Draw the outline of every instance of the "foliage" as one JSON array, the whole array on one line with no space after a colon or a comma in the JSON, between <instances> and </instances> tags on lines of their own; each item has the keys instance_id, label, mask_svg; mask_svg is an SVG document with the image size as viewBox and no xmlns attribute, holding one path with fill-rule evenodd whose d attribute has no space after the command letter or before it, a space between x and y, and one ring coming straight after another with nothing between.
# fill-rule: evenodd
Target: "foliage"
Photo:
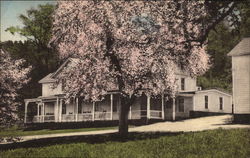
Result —
<instances>
[{"instance_id":1,"label":"foliage","mask_svg":"<svg viewBox=\"0 0 250 158\"><path fill-rule=\"evenodd\" d=\"M235 31L236 35L238 32L239 40L243 38L244 37L249 37L250 35L250 27L249 29L250 21L250 0L247 0L245 1L238 6L237 8L239 12L239 16L241 17L241 21L240 22L236 27L236 33Z\"/></svg>"},{"instance_id":2,"label":"foliage","mask_svg":"<svg viewBox=\"0 0 250 158\"><path fill-rule=\"evenodd\" d=\"M41 85L37 82L50 72L53 72L57 66L58 62L57 52L47 47L48 42L51 37L52 20L52 14L54 10L55 6L50 4L45 5L40 5L35 9L29 9L26 14L21 14L19 17L22 23L23 23L23 27L11 27L6 30L14 34L18 33L19 34L28 40L22 41L6 41L0 43L1 47L2 48L10 53L12 58L19 59L25 59L27 64L32 65L33 68L30 73L31 81L19 91L19 96L17 100L23 103L23 99L39 97L41 94ZM19 117L22 118L24 113L24 106L23 104L18 107Z\"/></svg>"},{"instance_id":3,"label":"foliage","mask_svg":"<svg viewBox=\"0 0 250 158\"><path fill-rule=\"evenodd\" d=\"M205 89L208 88L212 88L216 87L218 88L222 88L226 90L231 91L232 86L231 85L232 80L231 67L231 59L227 55L235 45L238 41L232 34L228 26L227 26L223 23L221 23L215 27L216 30L211 31L208 37L208 54L210 55L211 63L211 67L206 73L204 76L198 78L198 85Z\"/></svg>"},{"instance_id":4,"label":"foliage","mask_svg":"<svg viewBox=\"0 0 250 158\"><path fill-rule=\"evenodd\" d=\"M126 96L140 95L142 88L147 94L158 95L165 91L169 94L175 93L175 77L174 73L178 67L182 67L182 69L193 75L203 74L207 69L208 57L205 52L205 46L200 47L200 42L195 42L203 33L202 31L205 24L196 22L202 20L206 15L206 9L202 1L186 4L186 2L164 2L140 1L136 2L114 1L96 2L92 1L76 2L66 2L60 1L54 15L54 19L52 44L57 48L62 59L73 56L80 58L77 64L64 72L60 77L67 82L65 90L69 97L81 96L87 99L99 100L98 97L106 94L110 87L116 88ZM180 5L183 9L177 7Z\"/></svg>"},{"instance_id":5,"label":"foliage","mask_svg":"<svg viewBox=\"0 0 250 158\"><path fill-rule=\"evenodd\" d=\"M250 157L250 133L249 129L239 129L227 130L219 129L217 130L212 130L200 132L193 132L181 134L173 134L169 133L164 135L164 133L141 134L131 133L127 142L108 141L110 138L103 138L107 142L99 143L86 143L82 142L76 143L52 145L46 147L32 148L23 148L5 151L1 151L0 155L7 157L37 157L39 152L39 157L77 157L96 158L100 157L111 158L118 157L129 158L133 157L144 158L160 157L171 158L190 157L194 158L205 157Z\"/></svg>"},{"instance_id":6,"label":"foliage","mask_svg":"<svg viewBox=\"0 0 250 158\"><path fill-rule=\"evenodd\" d=\"M13 34L17 33L27 38L27 40L23 42L20 41L18 42L7 41L2 43L3 47L11 53L13 57L20 58L24 58L34 67L32 79L36 82L43 77L48 74L48 72L54 71L57 63L57 55L55 51L47 47L49 41L52 35L52 14L54 10L55 6L50 4L43 5L39 5L37 9L32 9L27 10L27 15L21 14L19 17L24 26L21 28L12 26L12 27L5 29Z\"/></svg>"},{"instance_id":7,"label":"foliage","mask_svg":"<svg viewBox=\"0 0 250 158\"><path fill-rule=\"evenodd\" d=\"M211 67L206 73L206 74L198 78L198 85L204 88L204 89L216 87L226 89L224 90L232 91L232 81L231 62L231 58L226 55L239 43L241 39L250 35L250 9L250 5L249 1L245 1L236 7L238 13L241 18L241 20L238 24L233 27L230 26L230 21L228 21L229 17L227 19L216 26L215 29L210 32L208 38L208 53L211 58Z\"/></svg>"},{"instance_id":8,"label":"foliage","mask_svg":"<svg viewBox=\"0 0 250 158\"><path fill-rule=\"evenodd\" d=\"M48 4L44 4L46 5L39 5L37 10L32 8L28 10L27 11L27 16L23 14L19 15L20 20L21 20L24 25L22 28L16 27L13 26L6 29L6 31L8 31L13 34L17 33L25 37L30 40L35 42L38 46L42 48L43 47L48 43L51 37L52 17L52 13L54 10L54 5Z\"/></svg>"},{"instance_id":9,"label":"foliage","mask_svg":"<svg viewBox=\"0 0 250 158\"><path fill-rule=\"evenodd\" d=\"M31 69L31 67L23 67L25 62L24 60L18 59L20 60L15 60L11 59L10 55L6 52L1 49L0 52L0 101L1 99L0 106L0 121L1 125L6 125L12 122L16 119L16 109L18 104L19 104L16 100L18 94L17 93L18 90L23 87L23 85L27 83L29 79L28 75Z\"/></svg>"},{"instance_id":10,"label":"foliage","mask_svg":"<svg viewBox=\"0 0 250 158\"><path fill-rule=\"evenodd\" d=\"M189 1L184 0L176 1L148 1L58 1L58 6L54 13L53 34L50 45L55 47L58 51L61 58L75 57L79 58L78 62L68 67L57 77L59 82L65 82L65 88L66 98L77 97L81 97L86 100L98 100L110 90L115 89L122 93L119 130L121 133L123 124L127 124L127 116L129 108L134 101L136 96L140 96L143 92L149 95L156 96L163 93L173 96L176 91L176 80L175 73L179 69L188 73L193 77L204 73L209 67L209 57L206 53L206 41L208 33L213 28L228 15L232 12L237 3L231 2Z\"/></svg>"}]
</instances>

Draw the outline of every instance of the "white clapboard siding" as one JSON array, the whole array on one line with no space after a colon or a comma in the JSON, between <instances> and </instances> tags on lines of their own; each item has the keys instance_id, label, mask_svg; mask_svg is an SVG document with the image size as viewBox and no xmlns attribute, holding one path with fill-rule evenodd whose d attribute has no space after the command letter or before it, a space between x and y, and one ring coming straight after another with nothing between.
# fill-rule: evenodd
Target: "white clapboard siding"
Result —
<instances>
[{"instance_id":1,"label":"white clapboard siding","mask_svg":"<svg viewBox=\"0 0 250 158\"><path fill-rule=\"evenodd\" d=\"M219 90L212 89L210 90L197 91L194 97L194 110L197 111L211 112L222 113L231 113L232 111L232 96L223 92L217 91ZM222 97L223 99L223 108L224 109L220 110L220 103L219 98ZM205 96L208 96L208 109L205 108Z\"/></svg>"},{"instance_id":2,"label":"white clapboard siding","mask_svg":"<svg viewBox=\"0 0 250 158\"><path fill-rule=\"evenodd\" d=\"M250 113L250 55L245 55L241 56L234 56L232 57L232 61L233 81L233 97L234 95L233 101L235 106L235 110L234 112L239 114Z\"/></svg>"},{"instance_id":3,"label":"white clapboard siding","mask_svg":"<svg viewBox=\"0 0 250 158\"><path fill-rule=\"evenodd\" d=\"M60 94L62 94L62 84L58 84L57 87L53 88L52 89L53 83L43 83L42 86L42 95L43 97L55 95Z\"/></svg>"},{"instance_id":4,"label":"white clapboard siding","mask_svg":"<svg viewBox=\"0 0 250 158\"><path fill-rule=\"evenodd\" d=\"M190 76L182 74L176 74L177 82L177 88L179 92L192 91L196 91L196 78L191 78ZM185 81L184 90L181 90L181 78L185 78Z\"/></svg>"},{"instance_id":5,"label":"white clapboard siding","mask_svg":"<svg viewBox=\"0 0 250 158\"><path fill-rule=\"evenodd\" d=\"M179 97L176 101L176 117L179 118L188 118L190 114L190 111L194 110L193 109L193 101L192 97ZM179 98L183 98L184 100L184 112L179 112L179 108L178 103L179 105L178 100Z\"/></svg>"}]
</instances>

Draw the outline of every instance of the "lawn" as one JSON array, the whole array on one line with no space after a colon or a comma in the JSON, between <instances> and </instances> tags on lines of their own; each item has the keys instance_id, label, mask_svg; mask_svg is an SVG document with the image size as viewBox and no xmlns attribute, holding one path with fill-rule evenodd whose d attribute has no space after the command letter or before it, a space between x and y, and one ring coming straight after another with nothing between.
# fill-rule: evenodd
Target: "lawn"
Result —
<instances>
[{"instance_id":1,"label":"lawn","mask_svg":"<svg viewBox=\"0 0 250 158\"><path fill-rule=\"evenodd\" d=\"M13 128L5 129L0 130L0 137L13 137L20 136L37 135L51 134L62 133L80 132L94 131L101 130L113 129L117 129L117 127L105 127L93 128L89 128L71 129L63 129L57 130L45 129L41 130L25 131L23 129L19 129L16 127L11 127Z\"/></svg>"},{"instance_id":2,"label":"lawn","mask_svg":"<svg viewBox=\"0 0 250 158\"><path fill-rule=\"evenodd\" d=\"M127 141L123 142L112 139L113 135L106 136L105 141L103 142L95 142L91 143L84 141L80 142L64 143L42 147L30 148L21 148L10 150L0 152L0 156L13 158L14 157L69 157L104 158L114 158L118 157L125 158L152 158L156 157L163 158L208 158L212 157L217 158L231 158L235 157L240 158L246 158L250 157L250 129L234 129L230 130L218 129L216 130L212 130L200 132L178 133L174 134L166 133L145 134L131 133ZM108 140L107 137L111 137Z\"/></svg>"}]
</instances>

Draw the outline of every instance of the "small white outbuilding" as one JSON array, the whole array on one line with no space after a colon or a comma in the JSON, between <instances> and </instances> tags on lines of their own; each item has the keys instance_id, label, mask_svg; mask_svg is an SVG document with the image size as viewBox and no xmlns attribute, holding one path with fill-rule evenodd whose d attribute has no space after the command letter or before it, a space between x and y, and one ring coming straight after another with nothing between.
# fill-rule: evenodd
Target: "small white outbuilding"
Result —
<instances>
[{"instance_id":1,"label":"small white outbuilding","mask_svg":"<svg viewBox=\"0 0 250 158\"><path fill-rule=\"evenodd\" d=\"M229 52L228 56L232 56L232 67L233 87L233 94L234 114L235 121L246 122L250 122L250 37L246 37L248 38L243 38L241 42L240 42Z\"/></svg>"}]
</instances>

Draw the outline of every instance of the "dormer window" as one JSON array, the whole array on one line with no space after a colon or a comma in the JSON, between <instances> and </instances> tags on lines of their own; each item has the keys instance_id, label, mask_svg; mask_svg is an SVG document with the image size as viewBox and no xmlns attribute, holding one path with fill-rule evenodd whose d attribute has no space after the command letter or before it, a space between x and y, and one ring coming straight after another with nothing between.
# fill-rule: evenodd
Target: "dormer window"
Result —
<instances>
[{"instance_id":1,"label":"dormer window","mask_svg":"<svg viewBox=\"0 0 250 158\"><path fill-rule=\"evenodd\" d=\"M185 78L181 78L181 90L185 90Z\"/></svg>"}]
</instances>

